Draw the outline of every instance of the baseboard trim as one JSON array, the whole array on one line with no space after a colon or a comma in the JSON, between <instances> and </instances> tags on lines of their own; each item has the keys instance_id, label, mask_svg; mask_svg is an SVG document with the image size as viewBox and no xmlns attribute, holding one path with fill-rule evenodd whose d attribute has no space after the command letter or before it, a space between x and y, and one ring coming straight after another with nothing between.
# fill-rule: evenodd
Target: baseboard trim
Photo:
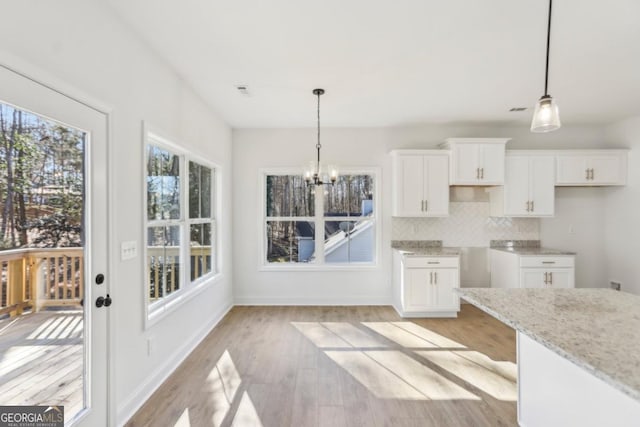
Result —
<instances>
[{"instance_id":1,"label":"baseboard trim","mask_svg":"<svg viewBox=\"0 0 640 427\"><path fill-rule=\"evenodd\" d=\"M393 305L391 298L373 297L367 297L353 296L355 297L325 298L320 298L298 297L291 298L269 297L236 297L234 303L237 306L248 306L252 305L271 306L369 306L367 305L384 306Z\"/></svg>"},{"instance_id":2,"label":"baseboard trim","mask_svg":"<svg viewBox=\"0 0 640 427\"><path fill-rule=\"evenodd\" d=\"M134 415L151 396L166 380L191 353L234 306L231 301L224 306L212 317L211 321L206 324L195 333L193 338L178 348L165 363L157 369L126 398L117 413L117 425L122 426Z\"/></svg>"}]
</instances>

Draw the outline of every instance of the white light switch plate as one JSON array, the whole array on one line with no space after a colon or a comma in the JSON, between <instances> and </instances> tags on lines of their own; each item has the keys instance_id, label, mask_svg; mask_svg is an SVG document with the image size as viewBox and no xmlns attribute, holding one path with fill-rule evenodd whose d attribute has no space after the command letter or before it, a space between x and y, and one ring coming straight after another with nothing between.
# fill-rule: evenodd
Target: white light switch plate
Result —
<instances>
[{"instance_id":1,"label":"white light switch plate","mask_svg":"<svg viewBox=\"0 0 640 427\"><path fill-rule=\"evenodd\" d=\"M123 261L131 259L136 258L137 254L137 242L135 241L127 241L121 243L121 260Z\"/></svg>"}]
</instances>

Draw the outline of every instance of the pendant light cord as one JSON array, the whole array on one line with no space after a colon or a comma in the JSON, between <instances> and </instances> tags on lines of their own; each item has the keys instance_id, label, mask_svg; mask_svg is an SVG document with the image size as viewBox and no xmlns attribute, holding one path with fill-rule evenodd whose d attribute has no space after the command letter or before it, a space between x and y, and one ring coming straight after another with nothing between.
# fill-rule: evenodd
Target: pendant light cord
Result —
<instances>
[{"instance_id":1,"label":"pendant light cord","mask_svg":"<svg viewBox=\"0 0 640 427\"><path fill-rule=\"evenodd\" d=\"M319 174L320 160L320 151L321 147L320 138L320 98L321 94L319 91L317 94L317 146L316 144L317 152L317 171Z\"/></svg>"},{"instance_id":2,"label":"pendant light cord","mask_svg":"<svg viewBox=\"0 0 640 427\"><path fill-rule=\"evenodd\" d=\"M552 13L552 0L549 0L548 24L547 36L546 57L545 80L545 88L544 90L545 96L548 96L548 85L549 63L550 40L551 19Z\"/></svg>"}]
</instances>

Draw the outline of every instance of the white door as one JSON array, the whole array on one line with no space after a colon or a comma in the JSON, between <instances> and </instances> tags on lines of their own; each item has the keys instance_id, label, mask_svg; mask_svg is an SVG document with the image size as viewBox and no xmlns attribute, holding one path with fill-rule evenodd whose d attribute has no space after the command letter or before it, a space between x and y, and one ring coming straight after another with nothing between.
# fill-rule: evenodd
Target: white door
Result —
<instances>
[{"instance_id":1,"label":"white door","mask_svg":"<svg viewBox=\"0 0 640 427\"><path fill-rule=\"evenodd\" d=\"M548 287L557 288L571 288L575 287L574 278L574 268L559 268L557 269L552 269L546 270Z\"/></svg>"},{"instance_id":2,"label":"white door","mask_svg":"<svg viewBox=\"0 0 640 427\"><path fill-rule=\"evenodd\" d=\"M72 415L65 405L65 420L67 425L94 426L107 426L108 406L108 307L96 308L96 299L100 296L104 297L109 293L107 216L107 116L70 98L20 75L0 65L0 101L15 108L55 122L83 133L84 210L83 223L84 295L82 343L82 360L84 367L78 387L82 387L81 403ZM107 279L97 285L96 277L102 273ZM65 359L62 369L71 362Z\"/></svg>"},{"instance_id":3,"label":"white door","mask_svg":"<svg viewBox=\"0 0 640 427\"><path fill-rule=\"evenodd\" d=\"M459 298L454 291L458 283L458 273L457 269L435 269L434 273L433 300L431 306L432 309L440 311L459 311Z\"/></svg>"},{"instance_id":4,"label":"white door","mask_svg":"<svg viewBox=\"0 0 640 427\"><path fill-rule=\"evenodd\" d=\"M404 309L407 311L423 311L429 308L431 296L430 296L432 285L430 279L430 274L432 274L432 270L419 268L407 268L406 271L404 286L405 286L404 295Z\"/></svg>"},{"instance_id":5,"label":"white door","mask_svg":"<svg viewBox=\"0 0 640 427\"><path fill-rule=\"evenodd\" d=\"M530 179L529 166L529 158L524 156L506 156L504 192L504 212L506 216L527 216L530 214L529 209L530 204L529 183Z\"/></svg>"},{"instance_id":6,"label":"white door","mask_svg":"<svg viewBox=\"0 0 640 427\"><path fill-rule=\"evenodd\" d=\"M487 185L501 185L504 183L505 175L504 162L505 164L505 148L504 144L480 144L480 166L481 170L480 179L480 183Z\"/></svg>"},{"instance_id":7,"label":"white door","mask_svg":"<svg viewBox=\"0 0 640 427\"><path fill-rule=\"evenodd\" d=\"M588 160L589 167L592 169L590 182L597 185L604 184L615 184L623 181L620 176L622 172L620 165L620 158L617 156L593 156Z\"/></svg>"},{"instance_id":8,"label":"white door","mask_svg":"<svg viewBox=\"0 0 640 427\"><path fill-rule=\"evenodd\" d=\"M425 170L425 181L424 185L425 191L424 200L425 198L425 208L427 216L447 216L449 212L449 160L447 156L427 156L424 158Z\"/></svg>"},{"instance_id":9,"label":"white door","mask_svg":"<svg viewBox=\"0 0 640 427\"><path fill-rule=\"evenodd\" d=\"M560 185L579 184L587 184L591 181L588 180L588 173L587 157L578 155L576 156L558 156L557 161L557 172L556 183Z\"/></svg>"},{"instance_id":10,"label":"white door","mask_svg":"<svg viewBox=\"0 0 640 427\"><path fill-rule=\"evenodd\" d=\"M455 162L453 169L454 174L451 184L477 184L479 180L479 149L477 144L455 144L453 148L452 158Z\"/></svg>"},{"instance_id":11,"label":"white door","mask_svg":"<svg viewBox=\"0 0 640 427\"><path fill-rule=\"evenodd\" d=\"M545 283L547 278L546 274L546 270L539 268L524 268L520 270L520 287L525 288L542 288L547 287L547 283Z\"/></svg>"},{"instance_id":12,"label":"white door","mask_svg":"<svg viewBox=\"0 0 640 427\"><path fill-rule=\"evenodd\" d=\"M539 157L531 157L529 165L530 187L530 200L533 202L531 216L552 216L554 213L555 187L555 158L541 156Z\"/></svg>"},{"instance_id":13,"label":"white door","mask_svg":"<svg viewBox=\"0 0 640 427\"><path fill-rule=\"evenodd\" d=\"M397 187L393 190L398 192L396 210L395 214L398 216L420 216L424 215L423 204L423 191L424 173L423 156L399 156L397 160Z\"/></svg>"}]
</instances>

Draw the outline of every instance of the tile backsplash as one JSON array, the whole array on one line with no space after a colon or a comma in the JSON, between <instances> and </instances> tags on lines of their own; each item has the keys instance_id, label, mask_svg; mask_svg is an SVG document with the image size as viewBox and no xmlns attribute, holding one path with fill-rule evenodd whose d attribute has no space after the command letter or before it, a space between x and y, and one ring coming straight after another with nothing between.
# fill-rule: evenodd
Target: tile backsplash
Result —
<instances>
[{"instance_id":1,"label":"tile backsplash","mask_svg":"<svg viewBox=\"0 0 640 427\"><path fill-rule=\"evenodd\" d=\"M442 240L444 246L468 247L489 247L491 240L539 240L540 231L540 221L536 218L493 218L489 216L490 209L488 201L477 201L461 202L455 201L450 203L450 216L440 218L392 218L392 240Z\"/></svg>"}]
</instances>

